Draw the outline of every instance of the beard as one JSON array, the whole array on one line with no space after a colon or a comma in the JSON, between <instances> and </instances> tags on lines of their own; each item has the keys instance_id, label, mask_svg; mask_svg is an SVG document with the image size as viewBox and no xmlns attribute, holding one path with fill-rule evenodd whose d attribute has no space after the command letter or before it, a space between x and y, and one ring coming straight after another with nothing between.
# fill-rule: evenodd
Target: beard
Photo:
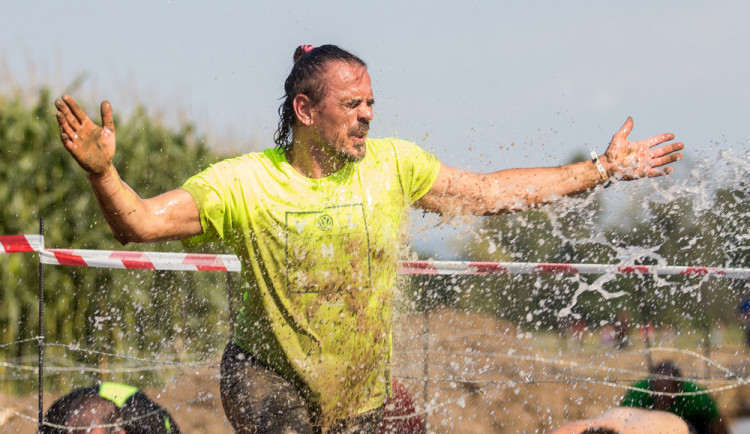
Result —
<instances>
[{"instance_id":1,"label":"beard","mask_svg":"<svg viewBox=\"0 0 750 434\"><path fill-rule=\"evenodd\" d=\"M348 163L355 163L361 161L365 155L365 151L360 154L354 154L344 149L336 151L338 156L340 157ZM360 145L363 146L365 145Z\"/></svg>"},{"instance_id":2,"label":"beard","mask_svg":"<svg viewBox=\"0 0 750 434\"><path fill-rule=\"evenodd\" d=\"M337 146L336 143L343 144L351 137L362 138L366 138L366 136L369 131L369 122L361 121L358 126L349 130L346 137L342 140L340 135L337 133L332 137L324 140L326 144L333 152L335 156L348 163L355 163L361 161L365 156L366 146L364 142L360 144L354 143L352 142L351 148L346 146Z\"/></svg>"}]
</instances>

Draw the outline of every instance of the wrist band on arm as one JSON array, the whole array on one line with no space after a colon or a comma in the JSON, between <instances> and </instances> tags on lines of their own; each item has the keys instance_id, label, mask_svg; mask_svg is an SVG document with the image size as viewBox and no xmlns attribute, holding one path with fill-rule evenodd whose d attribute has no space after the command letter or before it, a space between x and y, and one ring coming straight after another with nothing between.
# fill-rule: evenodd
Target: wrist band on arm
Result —
<instances>
[{"instance_id":1,"label":"wrist band on arm","mask_svg":"<svg viewBox=\"0 0 750 434\"><path fill-rule=\"evenodd\" d=\"M596 168L602 180L608 185L610 180L608 175L603 165L599 159L595 151L591 151L590 153L592 157L592 161Z\"/></svg>"}]
</instances>

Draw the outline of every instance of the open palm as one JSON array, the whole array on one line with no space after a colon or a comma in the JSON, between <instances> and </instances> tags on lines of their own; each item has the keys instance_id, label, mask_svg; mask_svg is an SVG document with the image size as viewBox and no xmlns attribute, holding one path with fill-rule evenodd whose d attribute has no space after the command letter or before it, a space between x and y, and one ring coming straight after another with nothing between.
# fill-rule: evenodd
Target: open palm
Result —
<instances>
[{"instance_id":1,"label":"open palm","mask_svg":"<svg viewBox=\"0 0 750 434\"><path fill-rule=\"evenodd\" d=\"M78 105L72 97L66 95L54 102L58 111L56 117L60 126L62 143L66 149L86 172L93 175L100 175L104 173L111 167L116 145L112 108L108 101L104 101L101 105L102 127L96 125Z\"/></svg>"},{"instance_id":2,"label":"open palm","mask_svg":"<svg viewBox=\"0 0 750 434\"><path fill-rule=\"evenodd\" d=\"M633 118L628 118L622 128L614 135L610 144L604 155L606 159L610 164L614 173L610 174L627 180L640 178L661 176L672 172L673 168L666 165L683 158L680 152L685 146L681 143L664 143L674 139L674 135L670 133L661 134L642 141L632 142L628 140L628 136L633 129Z\"/></svg>"}]
</instances>

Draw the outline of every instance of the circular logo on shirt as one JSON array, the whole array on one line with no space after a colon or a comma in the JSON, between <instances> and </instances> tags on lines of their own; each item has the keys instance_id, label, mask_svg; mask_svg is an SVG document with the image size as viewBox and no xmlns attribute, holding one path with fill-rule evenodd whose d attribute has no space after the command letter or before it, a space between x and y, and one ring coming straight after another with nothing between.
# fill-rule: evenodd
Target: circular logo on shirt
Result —
<instances>
[{"instance_id":1,"label":"circular logo on shirt","mask_svg":"<svg viewBox=\"0 0 750 434\"><path fill-rule=\"evenodd\" d=\"M322 214L317 221L317 224L320 229L324 231L328 231L333 227L333 223L334 223L333 219L330 215L326 214Z\"/></svg>"}]
</instances>

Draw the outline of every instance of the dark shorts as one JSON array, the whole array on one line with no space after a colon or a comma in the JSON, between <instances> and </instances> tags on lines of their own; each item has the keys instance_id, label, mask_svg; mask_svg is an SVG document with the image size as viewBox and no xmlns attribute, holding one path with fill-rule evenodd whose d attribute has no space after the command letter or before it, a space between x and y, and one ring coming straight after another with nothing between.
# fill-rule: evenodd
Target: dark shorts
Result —
<instances>
[{"instance_id":1,"label":"dark shorts","mask_svg":"<svg viewBox=\"0 0 750 434\"><path fill-rule=\"evenodd\" d=\"M221 379L220 384L222 404L227 417L237 433L317 433L322 431L316 424L315 410L295 385L256 360L245 350L231 341L225 348L221 363ZM376 433L383 416L383 407L349 419L336 421L328 432L337 433Z\"/></svg>"}]
</instances>

